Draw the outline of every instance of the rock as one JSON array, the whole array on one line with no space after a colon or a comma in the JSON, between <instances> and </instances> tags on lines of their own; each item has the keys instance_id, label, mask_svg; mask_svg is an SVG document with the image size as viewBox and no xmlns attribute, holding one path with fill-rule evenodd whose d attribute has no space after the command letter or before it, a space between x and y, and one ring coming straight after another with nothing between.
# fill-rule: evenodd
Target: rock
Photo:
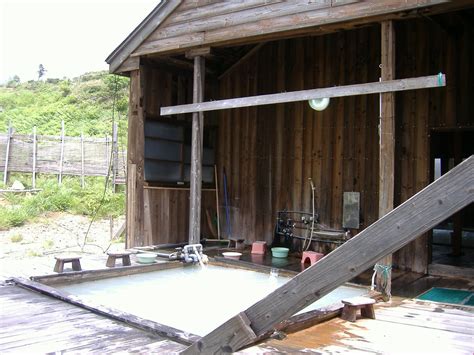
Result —
<instances>
[{"instance_id":1,"label":"rock","mask_svg":"<svg viewBox=\"0 0 474 355\"><path fill-rule=\"evenodd\" d=\"M25 189L24 185L20 182L21 181L15 180L12 185L11 188L13 190L25 190Z\"/></svg>"}]
</instances>

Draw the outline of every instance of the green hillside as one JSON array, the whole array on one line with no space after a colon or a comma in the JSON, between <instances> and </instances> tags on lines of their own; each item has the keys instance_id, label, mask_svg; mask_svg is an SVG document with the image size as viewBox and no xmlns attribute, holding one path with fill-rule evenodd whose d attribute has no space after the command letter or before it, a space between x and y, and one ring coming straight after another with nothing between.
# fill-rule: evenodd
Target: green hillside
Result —
<instances>
[{"instance_id":1,"label":"green hillside","mask_svg":"<svg viewBox=\"0 0 474 355\"><path fill-rule=\"evenodd\" d=\"M17 78L0 87L0 132L6 132L9 122L17 133L31 134L35 125L39 135L61 135L61 120L65 121L66 136L78 136L82 133L86 136L102 137L111 135L113 118L119 125L119 138L122 146L126 141L129 79L102 72L92 72L73 79L49 79L45 81L31 81L21 84ZM3 193L0 199L0 230L5 230L25 223L49 212L64 212L87 215L92 218L123 215L125 203L124 187L120 186L114 195L109 185L106 190L104 177L86 177L85 189L81 189L80 178L72 176L65 176L60 186L55 175L39 174L36 185L41 191L35 194ZM25 187L31 188L31 174L12 173L10 177L9 185L15 180L21 181ZM2 177L0 187L5 188Z\"/></svg>"},{"instance_id":2,"label":"green hillside","mask_svg":"<svg viewBox=\"0 0 474 355\"><path fill-rule=\"evenodd\" d=\"M65 122L66 136L78 136L82 133L86 136L100 136L111 135L112 119L112 111L115 106L115 120L119 122L119 134L123 140L126 133L126 120L128 105L128 85L129 79L109 74L105 72L92 72L73 79L49 79L45 81L31 81L24 83L19 83L13 80L0 88L0 131L6 132L9 121L16 132L30 134L35 125L37 129L37 133L43 135L60 135L61 121Z\"/></svg>"}]
</instances>

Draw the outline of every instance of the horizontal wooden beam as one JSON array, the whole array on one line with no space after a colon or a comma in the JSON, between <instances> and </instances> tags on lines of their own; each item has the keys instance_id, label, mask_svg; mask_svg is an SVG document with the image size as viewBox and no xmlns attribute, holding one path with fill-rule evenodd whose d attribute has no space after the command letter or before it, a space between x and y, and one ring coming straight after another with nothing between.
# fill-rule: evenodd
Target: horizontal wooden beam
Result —
<instances>
[{"instance_id":1,"label":"horizontal wooden beam","mask_svg":"<svg viewBox=\"0 0 474 355\"><path fill-rule=\"evenodd\" d=\"M471 156L412 197L335 250L241 313L236 317L230 319L185 350L182 354L215 354L230 353L238 350L252 341L248 327L257 337L272 329L276 324L290 317L373 265L384 256L396 251L474 201L474 156ZM243 313L248 321L243 328L238 320Z\"/></svg>"},{"instance_id":2,"label":"horizontal wooden beam","mask_svg":"<svg viewBox=\"0 0 474 355\"><path fill-rule=\"evenodd\" d=\"M274 104L303 101L312 99L323 98L329 98L382 93L437 87L446 86L446 79L444 74L413 78L358 84L307 90L289 92L285 93L263 95L221 100L200 103L163 107L161 108L160 113L162 116L187 113L209 111Z\"/></svg>"}]
</instances>

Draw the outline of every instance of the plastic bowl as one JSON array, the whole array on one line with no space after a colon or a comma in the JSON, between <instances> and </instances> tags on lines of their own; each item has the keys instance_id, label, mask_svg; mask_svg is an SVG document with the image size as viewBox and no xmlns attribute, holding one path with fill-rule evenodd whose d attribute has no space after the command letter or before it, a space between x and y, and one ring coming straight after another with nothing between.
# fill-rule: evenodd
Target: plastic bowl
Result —
<instances>
[{"instance_id":1,"label":"plastic bowl","mask_svg":"<svg viewBox=\"0 0 474 355\"><path fill-rule=\"evenodd\" d=\"M275 247L271 249L272 253L272 256L276 258L287 258L288 256L289 249L288 248L280 247Z\"/></svg>"},{"instance_id":2,"label":"plastic bowl","mask_svg":"<svg viewBox=\"0 0 474 355\"><path fill-rule=\"evenodd\" d=\"M242 253L236 252L224 252L221 254L225 257L224 258L230 259L239 260L242 255Z\"/></svg>"},{"instance_id":3,"label":"plastic bowl","mask_svg":"<svg viewBox=\"0 0 474 355\"><path fill-rule=\"evenodd\" d=\"M137 259L137 262L143 264L149 264L154 263L156 258L156 254L150 253L140 253L136 255Z\"/></svg>"}]
</instances>

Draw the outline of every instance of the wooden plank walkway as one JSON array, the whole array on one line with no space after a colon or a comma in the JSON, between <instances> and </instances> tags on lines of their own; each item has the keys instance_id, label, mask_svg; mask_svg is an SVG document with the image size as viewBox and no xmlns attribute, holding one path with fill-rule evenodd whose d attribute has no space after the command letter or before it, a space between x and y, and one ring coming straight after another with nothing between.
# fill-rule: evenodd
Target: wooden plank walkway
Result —
<instances>
[{"instance_id":1,"label":"wooden plank walkway","mask_svg":"<svg viewBox=\"0 0 474 355\"><path fill-rule=\"evenodd\" d=\"M70 352L77 353L91 352L103 354L120 352L149 353L175 353L185 348L185 346L156 335L148 333L96 314L86 310L49 297L14 286L0 286L0 353L66 353Z\"/></svg>"},{"instance_id":2,"label":"wooden plank walkway","mask_svg":"<svg viewBox=\"0 0 474 355\"><path fill-rule=\"evenodd\" d=\"M354 323L335 318L329 321L289 335L283 340L269 340L259 345L240 351L241 354L288 353L294 354L298 353L331 354L338 353L365 354L369 353L376 354L394 353L399 354L474 354L474 307L465 307L461 310L453 306L410 300L394 299L391 305L381 304L377 305L375 311L377 319L359 319Z\"/></svg>"}]
</instances>

